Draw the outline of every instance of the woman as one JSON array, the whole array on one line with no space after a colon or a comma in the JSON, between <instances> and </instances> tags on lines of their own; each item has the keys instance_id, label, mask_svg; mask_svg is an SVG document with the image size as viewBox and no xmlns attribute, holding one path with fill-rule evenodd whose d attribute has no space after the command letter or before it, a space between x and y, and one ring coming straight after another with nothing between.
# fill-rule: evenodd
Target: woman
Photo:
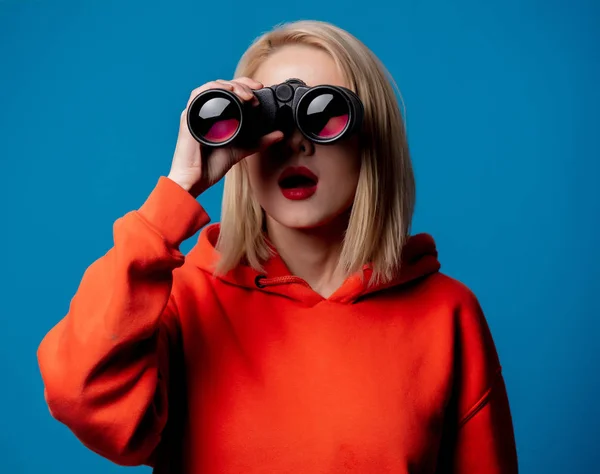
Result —
<instances>
[{"instance_id":1,"label":"woman","mask_svg":"<svg viewBox=\"0 0 600 474\"><path fill-rule=\"evenodd\" d=\"M409 236L415 191L404 126L390 80L383 66L363 44L343 30L326 23L305 21L284 25L260 37L241 58L233 81L214 81L194 90L181 117L180 130L169 176L161 178L141 208L118 219L114 226L114 247L88 268L66 316L44 338L37 353L51 415L68 426L87 447L121 465L148 464L160 473L517 473L516 449L508 400L495 345L476 298L464 285L440 273L434 241L426 234ZM325 84L345 87L355 92L365 106L361 130L331 145L315 144L297 130L265 134L255 149L217 148L208 156L191 134L186 119L188 106L201 91L218 88L229 90L246 102L257 103L253 91L291 79L300 78L309 86ZM226 174L222 223L203 228L197 245L184 257L178 246L210 221L196 198ZM288 188L302 185L285 183L281 174L309 174L311 191L291 200Z\"/></svg>"}]
</instances>

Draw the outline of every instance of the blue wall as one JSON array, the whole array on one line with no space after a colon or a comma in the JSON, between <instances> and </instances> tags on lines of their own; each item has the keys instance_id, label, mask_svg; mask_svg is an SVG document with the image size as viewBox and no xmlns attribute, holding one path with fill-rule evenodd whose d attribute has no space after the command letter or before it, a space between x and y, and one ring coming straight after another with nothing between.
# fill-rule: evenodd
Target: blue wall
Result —
<instances>
[{"instance_id":1,"label":"blue wall","mask_svg":"<svg viewBox=\"0 0 600 474\"><path fill-rule=\"evenodd\" d=\"M600 218L598 141L600 94L599 27L600 5L591 1L379 1L379 7L350 7L348 2L244 2L154 2L2 0L0 6L0 135L3 284L3 339L0 350L3 378L0 403L4 408L0 441L3 473L111 473L126 472L84 448L67 429L51 418L45 405L35 351L44 334L65 314L85 268L112 245L112 221L142 203L160 175L168 172L177 134L178 118L192 89L213 78L229 78L239 56L254 37L279 22L303 18L323 19L350 30L375 51L394 75L406 100L409 136L418 182L418 204L413 230L430 232L437 240L444 271L468 284L481 299L502 360L513 413L522 473L587 473L597 469L600 419L597 334L600 329L598 229ZM214 220L219 220L221 184L201 198ZM182 247L188 251L195 238Z\"/></svg>"}]
</instances>

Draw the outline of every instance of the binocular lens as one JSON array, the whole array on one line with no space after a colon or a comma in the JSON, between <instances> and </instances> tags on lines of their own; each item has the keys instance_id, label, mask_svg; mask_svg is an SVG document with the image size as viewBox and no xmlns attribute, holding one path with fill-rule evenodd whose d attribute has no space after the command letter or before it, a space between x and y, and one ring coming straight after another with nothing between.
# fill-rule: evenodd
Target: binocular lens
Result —
<instances>
[{"instance_id":1,"label":"binocular lens","mask_svg":"<svg viewBox=\"0 0 600 474\"><path fill-rule=\"evenodd\" d=\"M227 94L223 94L223 91L219 91L213 94L205 94L198 100L191 104L189 117L190 125L190 129L204 141L216 144L222 144L231 140L235 137L240 127L242 111L238 102Z\"/></svg>"},{"instance_id":2,"label":"binocular lens","mask_svg":"<svg viewBox=\"0 0 600 474\"><path fill-rule=\"evenodd\" d=\"M299 124L305 133L319 141L330 141L341 135L347 128L349 124L349 106L347 101L338 91L330 89L316 89L313 91L308 92L299 105L298 114L298 118Z\"/></svg>"}]
</instances>

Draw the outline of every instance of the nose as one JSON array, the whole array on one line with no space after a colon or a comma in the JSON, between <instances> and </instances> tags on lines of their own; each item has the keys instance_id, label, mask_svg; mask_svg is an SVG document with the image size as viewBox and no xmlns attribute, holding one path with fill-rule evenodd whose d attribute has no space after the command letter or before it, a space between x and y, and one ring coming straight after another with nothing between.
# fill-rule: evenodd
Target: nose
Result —
<instances>
[{"instance_id":1,"label":"nose","mask_svg":"<svg viewBox=\"0 0 600 474\"><path fill-rule=\"evenodd\" d=\"M285 142L287 150L290 154L296 155L296 154L300 155L309 156L313 154L315 150L315 146L313 142L309 140L296 128L286 139Z\"/></svg>"}]
</instances>

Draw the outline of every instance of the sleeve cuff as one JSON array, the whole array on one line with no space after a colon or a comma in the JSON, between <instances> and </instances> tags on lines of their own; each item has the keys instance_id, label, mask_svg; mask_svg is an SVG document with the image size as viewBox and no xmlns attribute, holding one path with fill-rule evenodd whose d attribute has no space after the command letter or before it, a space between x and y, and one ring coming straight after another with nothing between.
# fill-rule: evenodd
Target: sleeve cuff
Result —
<instances>
[{"instance_id":1,"label":"sleeve cuff","mask_svg":"<svg viewBox=\"0 0 600 474\"><path fill-rule=\"evenodd\" d=\"M192 236L201 228L210 222L210 218L204 209L194 197L175 182L165 176L161 176L152 192L142 206L138 209L138 213L154 227L170 245L176 246Z\"/></svg>"}]
</instances>

